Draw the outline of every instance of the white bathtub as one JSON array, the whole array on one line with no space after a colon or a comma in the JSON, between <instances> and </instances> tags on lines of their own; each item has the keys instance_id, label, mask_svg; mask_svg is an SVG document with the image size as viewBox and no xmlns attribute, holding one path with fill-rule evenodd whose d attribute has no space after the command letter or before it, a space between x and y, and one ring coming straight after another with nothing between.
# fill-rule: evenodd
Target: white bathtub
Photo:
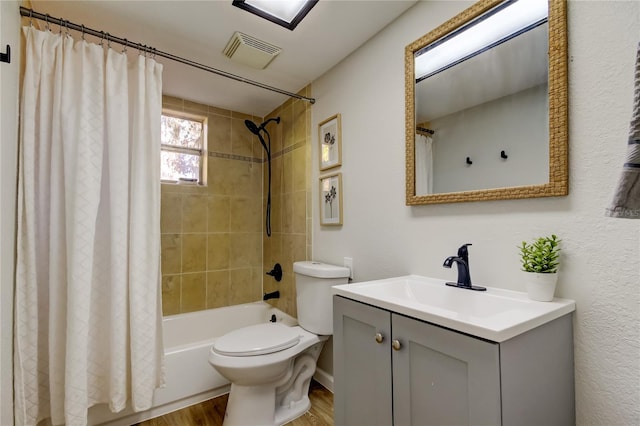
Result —
<instances>
[{"instance_id":1,"label":"white bathtub","mask_svg":"<svg viewBox=\"0 0 640 426\"><path fill-rule=\"evenodd\" d=\"M272 315L276 315L277 321L295 326L296 320L265 302L255 302L246 304L168 316L163 319L163 335L165 351L166 387L155 391L153 407L145 412L135 413L129 408L119 413L111 413L106 405L102 404L91 408L89 412L89 424L93 425L126 426L168 413L209 399L227 393L230 385L208 362L209 351L216 338L238 328L269 321Z\"/></svg>"}]
</instances>

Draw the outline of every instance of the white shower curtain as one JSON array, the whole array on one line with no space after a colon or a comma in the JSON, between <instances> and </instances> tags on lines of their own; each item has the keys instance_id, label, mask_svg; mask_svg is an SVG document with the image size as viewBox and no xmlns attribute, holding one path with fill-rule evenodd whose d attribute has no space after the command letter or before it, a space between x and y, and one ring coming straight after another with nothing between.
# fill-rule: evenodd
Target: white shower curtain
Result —
<instances>
[{"instance_id":1,"label":"white shower curtain","mask_svg":"<svg viewBox=\"0 0 640 426\"><path fill-rule=\"evenodd\" d=\"M160 173L161 65L143 55L128 60L127 55L83 41L75 42L71 37L25 27L26 53L21 116L14 352L15 424L31 425L50 417L53 424L82 425L87 424L87 408L98 403L108 403L112 411L121 411L129 400L136 411L150 408L154 389L162 384L164 379L161 330L159 218L160 206Z\"/></svg>"},{"instance_id":2,"label":"white shower curtain","mask_svg":"<svg viewBox=\"0 0 640 426\"><path fill-rule=\"evenodd\" d=\"M415 141L415 185L416 195L425 195L433 193L433 145L432 138L421 134L416 134Z\"/></svg>"}]
</instances>

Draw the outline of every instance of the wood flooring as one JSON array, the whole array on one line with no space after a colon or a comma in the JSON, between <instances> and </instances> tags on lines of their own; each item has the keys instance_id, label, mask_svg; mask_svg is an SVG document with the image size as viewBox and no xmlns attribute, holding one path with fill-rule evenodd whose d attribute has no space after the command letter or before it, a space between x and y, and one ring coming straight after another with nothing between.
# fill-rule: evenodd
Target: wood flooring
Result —
<instances>
[{"instance_id":1,"label":"wood flooring","mask_svg":"<svg viewBox=\"0 0 640 426\"><path fill-rule=\"evenodd\" d=\"M224 395L153 419L151 419L133 426L221 426L223 421L225 411L228 399L228 395ZM311 401L311 409L302 416L288 423L287 426L333 426L333 394L315 381L312 381L310 386L309 397Z\"/></svg>"}]
</instances>

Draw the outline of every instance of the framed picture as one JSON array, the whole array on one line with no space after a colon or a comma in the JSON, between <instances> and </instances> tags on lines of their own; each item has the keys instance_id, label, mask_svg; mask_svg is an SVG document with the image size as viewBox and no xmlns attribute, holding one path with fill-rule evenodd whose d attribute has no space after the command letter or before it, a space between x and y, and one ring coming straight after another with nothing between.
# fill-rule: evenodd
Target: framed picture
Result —
<instances>
[{"instance_id":1,"label":"framed picture","mask_svg":"<svg viewBox=\"0 0 640 426\"><path fill-rule=\"evenodd\" d=\"M337 173L332 175L324 176L320 178L320 225L343 225L342 190L342 173Z\"/></svg>"},{"instance_id":2,"label":"framed picture","mask_svg":"<svg viewBox=\"0 0 640 426\"><path fill-rule=\"evenodd\" d=\"M326 170L335 167L340 166L342 161L341 154L341 114L337 114L319 123L320 161L320 170Z\"/></svg>"}]
</instances>

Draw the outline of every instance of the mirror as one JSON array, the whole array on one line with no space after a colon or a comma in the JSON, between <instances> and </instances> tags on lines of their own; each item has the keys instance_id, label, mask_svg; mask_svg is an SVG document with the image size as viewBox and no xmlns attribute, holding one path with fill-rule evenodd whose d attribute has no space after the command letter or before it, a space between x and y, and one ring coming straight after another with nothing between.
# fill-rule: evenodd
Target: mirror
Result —
<instances>
[{"instance_id":1,"label":"mirror","mask_svg":"<svg viewBox=\"0 0 640 426\"><path fill-rule=\"evenodd\" d=\"M568 195L568 157L566 2L552 0L535 9L536 0L481 0L405 48L406 144L406 205L412 205L557 196ZM502 34L488 34L499 27L494 19L501 19L513 25ZM460 39L469 36L472 41L485 39L478 47L468 48L470 42ZM520 24L514 24L517 14L525 18Z\"/></svg>"}]
</instances>

